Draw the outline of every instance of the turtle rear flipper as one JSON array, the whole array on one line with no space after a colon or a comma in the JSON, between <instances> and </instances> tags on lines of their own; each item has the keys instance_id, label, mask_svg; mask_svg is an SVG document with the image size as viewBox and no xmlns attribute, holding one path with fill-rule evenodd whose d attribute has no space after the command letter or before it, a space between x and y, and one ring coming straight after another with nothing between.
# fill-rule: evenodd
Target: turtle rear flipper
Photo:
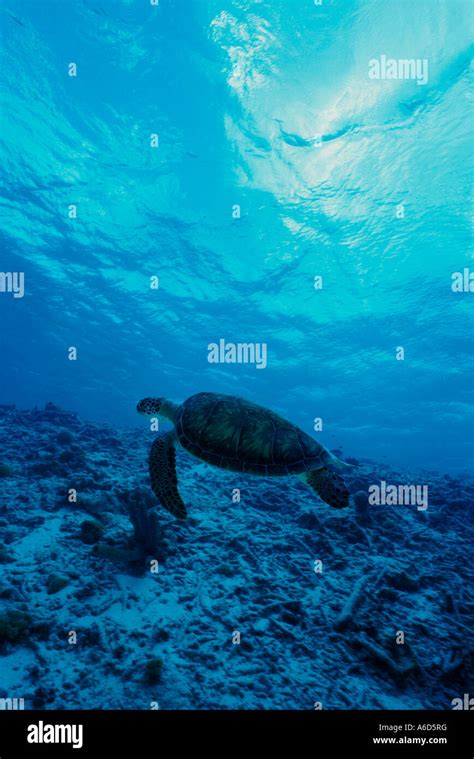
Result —
<instances>
[{"instance_id":1,"label":"turtle rear flipper","mask_svg":"<svg viewBox=\"0 0 474 759\"><path fill-rule=\"evenodd\" d=\"M152 445L149 458L149 469L152 489L162 505L174 516L179 519L187 519L186 507L182 500L177 487L176 464L176 454L174 444L174 431L158 435Z\"/></svg>"},{"instance_id":2,"label":"turtle rear flipper","mask_svg":"<svg viewBox=\"0 0 474 759\"><path fill-rule=\"evenodd\" d=\"M338 509L347 507L349 500L349 491L342 477L337 473L324 467L317 470L311 470L301 477L319 496L320 498L331 506Z\"/></svg>"}]
</instances>

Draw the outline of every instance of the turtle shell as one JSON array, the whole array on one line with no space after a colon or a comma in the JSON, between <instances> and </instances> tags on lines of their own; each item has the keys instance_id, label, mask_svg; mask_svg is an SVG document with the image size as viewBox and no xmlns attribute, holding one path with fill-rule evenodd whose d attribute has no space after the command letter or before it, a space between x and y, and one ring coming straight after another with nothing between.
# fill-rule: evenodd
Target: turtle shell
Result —
<instances>
[{"instance_id":1,"label":"turtle shell","mask_svg":"<svg viewBox=\"0 0 474 759\"><path fill-rule=\"evenodd\" d=\"M280 475L295 474L322 467L331 460L330 454L317 441L293 424L266 408L232 395L200 393L189 398L179 407L175 421L178 440L187 451L211 464L228 470L267 475Z\"/></svg>"}]
</instances>

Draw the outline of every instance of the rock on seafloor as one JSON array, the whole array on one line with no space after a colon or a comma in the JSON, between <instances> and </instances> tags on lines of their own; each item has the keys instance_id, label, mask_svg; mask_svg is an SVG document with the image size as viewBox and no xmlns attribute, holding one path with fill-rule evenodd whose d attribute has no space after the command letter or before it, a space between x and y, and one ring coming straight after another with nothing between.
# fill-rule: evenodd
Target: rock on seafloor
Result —
<instances>
[{"instance_id":1,"label":"rock on seafloor","mask_svg":"<svg viewBox=\"0 0 474 759\"><path fill-rule=\"evenodd\" d=\"M49 403L42 411L0 407L0 562L3 568L0 583L0 698L24 698L25 708L214 709L312 709L318 701L324 709L445 709L472 685L472 640L473 586L467 558L472 552L474 529L472 511L474 481L433 472L398 472L372 461L360 461L344 476L353 496L350 507L340 512L330 509L296 479L252 478L215 469L177 450L179 488L191 514L187 522L176 521L158 504L149 487L147 455L154 434L144 429L118 429L85 421ZM429 483L429 507L371 505L366 498L369 486L383 479L393 483Z\"/></svg>"}]
</instances>

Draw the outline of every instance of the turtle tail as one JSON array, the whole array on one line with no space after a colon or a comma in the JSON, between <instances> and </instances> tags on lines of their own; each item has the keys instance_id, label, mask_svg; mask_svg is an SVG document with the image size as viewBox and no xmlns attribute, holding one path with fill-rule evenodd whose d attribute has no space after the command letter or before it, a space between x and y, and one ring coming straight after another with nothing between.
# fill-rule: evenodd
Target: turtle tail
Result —
<instances>
[{"instance_id":1,"label":"turtle tail","mask_svg":"<svg viewBox=\"0 0 474 759\"><path fill-rule=\"evenodd\" d=\"M176 453L174 445L174 431L158 435L151 447L149 459L149 468L152 490L158 498L162 506L179 519L187 519L186 507L182 500L177 487L176 464Z\"/></svg>"},{"instance_id":2,"label":"turtle tail","mask_svg":"<svg viewBox=\"0 0 474 759\"><path fill-rule=\"evenodd\" d=\"M326 451L329 455L328 463L333 467L341 469L351 469L355 468L355 465L347 462L343 460L338 457L333 453L329 451Z\"/></svg>"},{"instance_id":3,"label":"turtle tail","mask_svg":"<svg viewBox=\"0 0 474 759\"><path fill-rule=\"evenodd\" d=\"M302 478L308 486L312 488L324 502L335 508L339 509L347 507L349 502L349 491L342 477L336 472L325 467L317 470L312 470L306 473Z\"/></svg>"}]
</instances>

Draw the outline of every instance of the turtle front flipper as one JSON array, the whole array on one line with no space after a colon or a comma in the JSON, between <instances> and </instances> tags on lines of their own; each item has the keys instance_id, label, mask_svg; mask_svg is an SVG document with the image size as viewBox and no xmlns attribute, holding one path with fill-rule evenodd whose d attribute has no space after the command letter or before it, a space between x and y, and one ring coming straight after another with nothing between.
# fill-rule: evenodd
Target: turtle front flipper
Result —
<instances>
[{"instance_id":1,"label":"turtle front flipper","mask_svg":"<svg viewBox=\"0 0 474 759\"><path fill-rule=\"evenodd\" d=\"M317 470L310 470L300 478L315 491L321 499L333 507L339 509L347 507L349 500L349 491L342 477L334 471L324 467Z\"/></svg>"},{"instance_id":2,"label":"turtle front flipper","mask_svg":"<svg viewBox=\"0 0 474 759\"><path fill-rule=\"evenodd\" d=\"M187 519L186 507L182 500L177 487L176 464L176 453L174 445L174 431L158 435L152 445L149 458L149 469L152 489L162 505L174 516L179 519Z\"/></svg>"}]
</instances>

